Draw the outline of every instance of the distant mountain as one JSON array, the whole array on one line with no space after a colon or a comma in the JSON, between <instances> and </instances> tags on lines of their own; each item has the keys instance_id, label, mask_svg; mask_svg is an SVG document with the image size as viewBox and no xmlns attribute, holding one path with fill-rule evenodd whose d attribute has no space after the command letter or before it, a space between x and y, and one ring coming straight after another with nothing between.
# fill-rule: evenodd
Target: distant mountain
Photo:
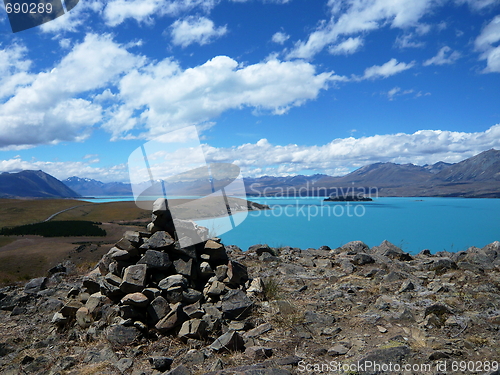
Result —
<instances>
[{"instance_id":1,"label":"distant mountain","mask_svg":"<svg viewBox=\"0 0 500 375\"><path fill-rule=\"evenodd\" d=\"M444 169L437 174L436 173L435 179L452 182L491 181L500 181L500 151L498 150L491 149Z\"/></svg>"},{"instance_id":2,"label":"distant mountain","mask_svg":"<svg viewBox=\"0 0 500 375\"><path fill-rule=\"evenodd\" d=\"M83 178L73 176L62 181L66 186L84 196L127 196L132 195L131 185L127 183L115 182L105 183L93 179Z\"/></svg>"},{"instance_id":3,"label":"distant mountain","mask_svg":"<svg viewBox=\"0 0 500 375\"><path fill-rule=\"evenodd\" d=\"M70 198L79 197L80 195L68 187L59 180L52 176L42 171L25 170L17 173L11 173L5 172L0 174L0 198L7 198L30 197L39 198Z\"/></svg>"},{"instance_id":4,"label":"distant mountain","mask_svg":"<svg viewBox=\"0 0 500 375\"><path fill-rule=\"evenodd\" d=\"M334 177L323 174L308 176L301 175L284 177L266 176L255 178L244 178L247 196L313 196L344 195L358 193L374 196L442 196L477 197L500 197L500 151L492 149L455 164L440 162L430 165L419 166L412 164L376 163L364 166L342 177ZM126 183L105 183L90 179L72 177L63 181L68 187L85 196L107 195L111 196L132 195L131 185ZM207 183L201 185L199 181L185 181L183 182L157 184L147 191L146 195L162 195L163 186L171 195L206 195ZM223 181L217 181L215 185L225 185ZM150 184L145 182L144 189Z\"/></svg>"},{"instance_id":5,"label":"distant mountain","mask_svg":"<svg viewBox=\"0 0 500 375\"><path fill-rule=\"evenodd\" d=\"M337 183L343 186L347 186L351 184L367 186L396 186L419 183L426 181L432 176L431 172L423 167L410 164L405 164L403 165L391 163L375 163L360 168L345 176L338 179Z\"/></svg>"},{"instance_id":6,"label":"distant mountain","mask_svg":"<svg viewBox=\"0 0 500 375\"><path fill-rule=\"evenodd\" d=\"M323 175L286 177L263 177L259 179L245 179L248 195L289 196L308 196L347 195L353 192L370 196L446 196L469 197L500 197L500 151L492 149L484 152L455 164L440 162L430 165L419 166L411 164L375 163L360 168L342 177L335 177Z\"/></svg>"}]
</instances>

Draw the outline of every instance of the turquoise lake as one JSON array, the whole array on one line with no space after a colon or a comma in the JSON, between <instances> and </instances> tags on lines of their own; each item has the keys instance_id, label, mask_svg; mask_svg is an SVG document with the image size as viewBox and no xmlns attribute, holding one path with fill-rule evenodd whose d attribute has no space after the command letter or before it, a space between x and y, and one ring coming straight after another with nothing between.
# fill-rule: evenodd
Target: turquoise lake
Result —
<instances>
[{"instance_id":1,"label":"turquoise lake","mask_svg":"<svg viewBox=\"0 0 500 375\"><path fill-rule=\"evenodd\" d=\"M377 198L370 202L323 202L323 198L248 198L256 202L269 205L272 209L263 211L249 211L247 217L235 228L220 236L225 244L234 244L245 250L252 245L264 242L273 247L288 246L303 248L317 248L325 244L333 248L354 240L360 240L371 246L379 245L383 240L387 240L413 254L427 248L433 253L445 250L455 252L464 250L471 246L481 247L500 239L500 199L436 198L412 198ZM198 224L217 229L217 221L199 220ZM91 201L131 200L130 197L106 198ZM234 214L236 221L243 219L244 214Z\"/></svg>"}]
</instances>

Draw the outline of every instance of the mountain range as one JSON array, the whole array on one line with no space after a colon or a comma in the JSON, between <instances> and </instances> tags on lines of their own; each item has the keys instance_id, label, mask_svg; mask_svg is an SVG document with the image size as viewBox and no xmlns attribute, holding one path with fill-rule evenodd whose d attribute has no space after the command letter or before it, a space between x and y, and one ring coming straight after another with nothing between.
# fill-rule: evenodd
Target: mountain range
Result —
<instances>
[{"instance_id":1,"label":"mountain range","mask_svg":"<svg viewBox=\"0 0 500 375\"><path fill-rule=\"evenodd\" d=\"M15 173L9 173L5 172L0 174L0 198L13 198L26 197L49 198L73 198L81 196L79 194L54 177L42 171L25 170Z\"/></svg>"},{"instance_id":2,"label":"mountain range","mask_svg":"<svg viewBox=\"0 0 500 375\"><path fill-rule=\"evenodd\" d=\"M491 149L455 164L440 162L430 165L419 166L412 164L376 163L364 166L342 177L335 177L322 174L307 176L302 175L283 177L264 176L257 178L245 178L244 182L248 196L316 196L358 194L369 196L443 196L470 197L500 197L500 150ZM88 196L132 196L131 184L118 182L105 183L87 178L71 177L61 182L55 178L41 171L24 171L16 173L0 173L0 197L6 198L21 197L43 197L47 198ZM178 195L201 195L200 185L192 182L178 182L168 187L168 191ZM216 184L221 185L219 180Z\"/></svg>"}]
</instances>

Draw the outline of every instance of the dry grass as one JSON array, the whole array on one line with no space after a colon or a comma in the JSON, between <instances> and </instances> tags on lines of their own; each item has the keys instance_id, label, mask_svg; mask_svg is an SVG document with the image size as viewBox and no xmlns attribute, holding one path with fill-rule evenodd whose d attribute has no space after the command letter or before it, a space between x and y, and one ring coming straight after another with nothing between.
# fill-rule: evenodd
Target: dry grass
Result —
<instances>
[{"instance_id":1,"label":"dry grass","mask_svg":"<svg viewBox=\"0 0 500 375\"><path fill-rule=\"evenodd\" d=\"M8 227L34 223L42 221L46 219L51 215L59 211L82 204L87 204L92 205L92 203L69 199L28 200L14 199L0 199L0 227Z\"/></svg>"},{"instance_id":2,"label":"dry grass","mask_svg":"<svg viewBox=\"0 0 500 375\"><path fill-rule=\"evenodd\" d=\"M80 207L61 213L54 218L55 221L74 220L84 220L100 222L111 222L130 221L141 220L150 218L150 212L139 208L136 205L134 201L129 201L125 202L112 202L93 204Z\"/></svg>"}]
</instances>

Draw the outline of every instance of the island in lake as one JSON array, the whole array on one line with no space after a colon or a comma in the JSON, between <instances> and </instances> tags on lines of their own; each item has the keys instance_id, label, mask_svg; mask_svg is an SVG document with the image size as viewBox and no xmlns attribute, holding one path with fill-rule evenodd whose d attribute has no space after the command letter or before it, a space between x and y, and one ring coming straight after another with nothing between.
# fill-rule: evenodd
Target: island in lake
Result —
<instances>
[{"instance_id":1,"label":"island in lake","mask_svg":"<svg viewBox=\"0 0 500 375\"><path fill-rule=\"evenodd\" d=\"M338 196L325 198L324 201L344 202L349 202L368 201L372 201L372 198L361 196L355 196L349 195L347 196Z\"/></svg>"}]
</instances>

